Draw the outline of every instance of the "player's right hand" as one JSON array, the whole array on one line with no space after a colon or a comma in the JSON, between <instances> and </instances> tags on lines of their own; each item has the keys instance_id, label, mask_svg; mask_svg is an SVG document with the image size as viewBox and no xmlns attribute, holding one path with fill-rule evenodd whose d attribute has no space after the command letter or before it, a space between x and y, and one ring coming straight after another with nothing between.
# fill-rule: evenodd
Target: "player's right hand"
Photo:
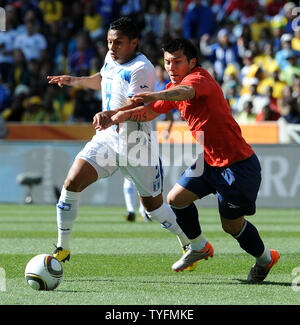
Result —
<instances>
[{"instance_id":1,"label":"player's right hand","mask_svg":"<svg viewBox=\"0 0 300 325\"><path fill-rule=\"evenodd\" d=\"M63 87L63 85L73 86L75 81L76 77L74 77L67 75L61 75L59 76L47 76L48 82L50 84L58 84L59 87Z\"/></svg>"}]
</instances>

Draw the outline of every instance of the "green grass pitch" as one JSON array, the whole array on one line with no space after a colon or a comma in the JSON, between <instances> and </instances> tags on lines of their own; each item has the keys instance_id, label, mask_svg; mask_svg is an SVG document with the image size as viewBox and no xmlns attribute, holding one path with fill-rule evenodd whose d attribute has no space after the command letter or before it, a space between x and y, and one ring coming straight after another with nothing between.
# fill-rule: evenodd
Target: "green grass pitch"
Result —
<instances>
[{"instance_id":1,"label":"green grass pitch","mask_svg":"<svg viewBox=\"0 0 300 325\"><path fill-rule=\"evenodd\" d=\"M203 232L215 249L215 256L207 261L200 261L196 270L192 272L185 271L178 273L172 272L171 266L182 254L176 237L165 230L156 222L146 223L138 220L134 223L126 222L123 217L125 207L81 206L73 231L71 245L71 260L63 264L64 270L64 279L55 291L33 291L24 280L24 269L30 258L41 253L52 253L56 240L56 219L55 206L23 205L2 205L0 207L0 270L2 275L0 286L0 305L150 305L298 305L300 301L300 261L299 257L300 237L300 215L298 210L259 209L256 215L248 218L257 226L266 246L279 250L281 258L262 285L248 285L245 281L254 259L241 250L237 242L222 230L216 209L198 209Z\"/></svg>"}]
</instances>

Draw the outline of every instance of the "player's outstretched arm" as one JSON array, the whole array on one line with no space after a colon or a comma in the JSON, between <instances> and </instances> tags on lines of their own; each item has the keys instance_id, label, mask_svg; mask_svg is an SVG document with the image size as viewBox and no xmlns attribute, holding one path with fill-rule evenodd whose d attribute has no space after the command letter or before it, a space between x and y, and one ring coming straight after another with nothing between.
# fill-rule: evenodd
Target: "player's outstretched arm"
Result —
<instances>
[{"instance_id":1,"label":"player's outstretched arm","mask_svg":"<svg viewBox=\"0 0 300 325\"><path fill-rule=\"evenodd\" d=\"M194 98L196 93L194 88L192 86L184 85L181 85L161 91L157 92L148 92L136 94L131 98L135 102L140 102L149 103L153 101L161 100L172 101L182 101L189 100L193 98Z\"/></svg>"},{"instance_id":2,"label":"player's outstretched arm","mask_svg":"<svg viewBox=\"0 0 300 325\"><path fill-rule=\"evenodd\" d=\"M102 130L106 129L112 125L113 125L111 120L112 116L113 116L119 112L128 111L137 107L142 104L139 102L134 103L130 98L127 102L127 104L115 110L106 111L100 112L96 114L95 115L93 119L93 125L96 130ZM145 106L141 106L142 108ZM116 124L118 123L113 123Z\"/></svg>"},{"instance_id":3,"label":"player's outstretched arm","mask_svg":"<svg viewBox=\"0 0 300 325\"><path fill-rule=\"evenodd\" d=\"M107 123L105 128L107 128L113 125L114 125L125 122L125 121L144 122L150 121L154 119L161 114L157 113L152 110L150 106L139 106L137 107L132 109L121 111L123 110L120 110L110 117L110 121Z\"/></svg>"},{"instance_id":4,"label":"player's outstretched arm","mask_svg":"<svg viewBox=\"0 0 300 325\"><path fill-rule=\"evenodd\" d=\"M93 74L95 75L84 77L79 77L67 75L51 76L47 76L48 82L50 84L58 84L59 87L63 87L63 85L72 86L82 86L82 87L91 89L96 90L100 90L101 88L101 78L100 73Z\"/></svg>"}]
</instances>

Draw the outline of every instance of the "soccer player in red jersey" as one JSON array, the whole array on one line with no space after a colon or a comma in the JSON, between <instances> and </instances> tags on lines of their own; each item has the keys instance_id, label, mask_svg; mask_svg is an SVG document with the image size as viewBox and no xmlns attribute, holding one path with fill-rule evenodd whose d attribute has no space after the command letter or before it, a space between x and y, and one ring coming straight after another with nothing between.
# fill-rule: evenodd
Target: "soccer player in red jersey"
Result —
<instances>
[{"instance_id":1,"label":"soccer player in red jersey","mask_svg":"<svg viewBox=\"0 0 300 325\"><path fill-rule=\"evenodd\" d=\"M165 90L157 92L147 92L134 95L132 99L137 105L142 102L150 104L129 109L119 108L108 118L98 113L94 119L95 128L106 128L113 124L121 123L127 120L143 122L151 120L175 107L180 111L195 139L199 141L198 132L204 132L204 156L203 171L201 175L193 173L196 168L197 162L186 170L168 194L167 199L176 214L178 223L190 240L190 245L181 258L171 267L175 271L182 271L201 259L206 259L213 256L214 251L212 246L206 239L202 232L198 217L198 210L193 202L212 193L217 194L219 212L223 230L233 236L239 243L241 248L256 258L256 262L249 272L247 280L250 283L258 283L263 281L272 267L279 259L279 254L276 250L268 249L264 244L255 226L244 217L255 214L257 195L261 181L261 170L259 160L251 147L242 137L240 128L233 117L231 111L220 87L210 74L199 65L197 57L197 49L188 41L184 39L177 39L172 41L164 47L164 64L171 80Z\"/></svg>"}]
</instances>

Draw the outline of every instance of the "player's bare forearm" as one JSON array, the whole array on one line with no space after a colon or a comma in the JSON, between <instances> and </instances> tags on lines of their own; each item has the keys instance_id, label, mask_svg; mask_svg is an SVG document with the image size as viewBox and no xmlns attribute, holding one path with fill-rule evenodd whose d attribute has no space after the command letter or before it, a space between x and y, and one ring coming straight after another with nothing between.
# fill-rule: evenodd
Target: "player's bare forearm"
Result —
<instances>
[{"instance_id":1,"label":"player's bare forearm","mask_svg":"<svg viewBox=\"0 0 300 325\"><path fill-rule=\"evenodd\" d=\"M91 76L81 77L76 77L75 81L75 85L94 90L100 90L101 88L101 80L100 73L97 73Z\"/></svg>"},{"instance_id":2,"label":"player's bare forearm","mask_svg":"<svg viewBox=\"0 0 300 325\"><path fill-rule=\"evenodd\" d=\"M182 101L189 100L195 97L195 91L193 87L189 86L181 85L183 86L178 86L159 92L159 98L160 100L177 101Z\"/></svg>"},{"instance_id":3,"label":"player's bare forearm","mask_svg":"<svg viewBox=\"0 0 300 325\"><path fill-rule=\"evenodd\" d=\"M99 130L103 130L113 125L112 122L111 117L120 112L128 112L132 109L136 108L139 104L135 103L129 99L126 101L127 104L115 110L106 111L100 112L96 114L95 115L93 119L93 124L95 129ZM142 108L145 106L139 106ZM113 123L116 124L118 123Z\"/></svg>"},{"instance_id":4,"label":"player's bare forearm","mask_svg":"<svg viewBox=\"0 0 300 325\"><path fill-rule=\"evenodd\" d=\"M158 100L175 101L180 101L189 100L195 97L195 91L193 87L184 85L180 85L182 86L177 86L169 89L158 92L150 92L140 93L133 96L132 100L134 101L138 101L147 103Z\"/></svg>"},{"instance_id":5,"label":"player's bare forearm","mask_svg":"<svg viewBox=\"0 0 300 325\"><path fill-rule=\"evenodd\" d=\"M150 107L151 106L139 106L139 107L126 111L126 120L138 122L145 122L150 121L154 119L158 116L160 115L160 114L153 111Z\"/></svg>"},{"instance_id":6,"label":"player's bare forearm","mask_svg":"<svg viewBox=\"0 0 300 325\"><path fill-rule=\"evenodd\" d=\"M91 76L81 77L72 76L68 75L53 76L49 76L46 78L50 81L47 82L50 84L58 84L59 87L63 87L63 85L72 86L79 86L95 90L100 90L101 88L101 78L100 73L97 73Z\"/></svg>"},{"instance_id":7,"label":"player's bare forearm","mask_svg":"<svg viewBox=\"0 0 300 325\"><path fill-rule=\"evenodd\" d=\"M95 126L95 129L102 130L103 130L113 125L119 124L120 123L124 123L125 121L144 122L152 120L161 114L155 112L148 106L138 106L138 107L126 110L122 110L123 108L118 109L118 111L114 111L112 115L107 120L106 118L105 122L100 122L100 127L99 124Z\"/></svg>"}]
</instances>

